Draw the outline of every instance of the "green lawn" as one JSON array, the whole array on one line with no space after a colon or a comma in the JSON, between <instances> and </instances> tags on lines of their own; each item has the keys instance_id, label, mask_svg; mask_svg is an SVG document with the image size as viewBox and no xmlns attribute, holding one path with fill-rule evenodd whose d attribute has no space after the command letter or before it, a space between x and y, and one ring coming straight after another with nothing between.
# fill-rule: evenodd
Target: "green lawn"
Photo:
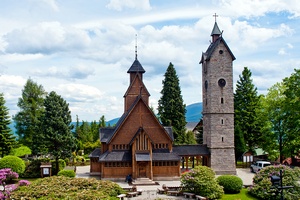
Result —
<instances>
[{"instance_id":1,"label":"green lawn","mask_svg":"<svg viewBox=\"0 0 300 200\"><path fill-rule=\"evenodd\" d=\"M248 195L247 189L243 188L241 192L238 194L227 194L223 195L222 200L246 200L244 199L251 200L257 200L257 198L252 197L249 193Z\"/></svg>"}]
</instances>

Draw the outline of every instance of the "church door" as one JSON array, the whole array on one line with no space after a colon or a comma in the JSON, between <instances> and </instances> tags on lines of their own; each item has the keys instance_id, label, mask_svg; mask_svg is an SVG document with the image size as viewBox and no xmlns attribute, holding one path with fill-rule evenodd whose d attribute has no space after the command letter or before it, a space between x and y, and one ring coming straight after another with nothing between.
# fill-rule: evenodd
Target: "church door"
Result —
<instances>
[{"instance_id":1,"label":"church door","mask_svg":"<svg viewBox=\"0 0 300 200\"><path fill-rule=\"evenodd\" d=\"M139 174L139 176L138 174L139 178L145 178L146 176L146 169L147 165L146 162L142 162L140 163L139 163L138 167L139 165L139 172L138 170Z\"/></svg>"}]
</instances>

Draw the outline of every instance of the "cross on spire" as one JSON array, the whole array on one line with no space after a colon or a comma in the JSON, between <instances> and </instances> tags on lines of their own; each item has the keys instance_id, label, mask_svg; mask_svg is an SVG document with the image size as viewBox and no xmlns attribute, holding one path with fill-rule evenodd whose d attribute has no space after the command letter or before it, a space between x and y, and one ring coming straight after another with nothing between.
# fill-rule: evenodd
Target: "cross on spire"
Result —
<instances>
[{"instance_id":1,"label":"cross on spire","mask_svg":"<svg viewBox=\"0 0 300 200\"><path fill-rule=\"evenodd\" d=\"M216 23L216 19L218 16L216 13L212 16L215 17L215 21Z\"/></svg>"}]
</instances>

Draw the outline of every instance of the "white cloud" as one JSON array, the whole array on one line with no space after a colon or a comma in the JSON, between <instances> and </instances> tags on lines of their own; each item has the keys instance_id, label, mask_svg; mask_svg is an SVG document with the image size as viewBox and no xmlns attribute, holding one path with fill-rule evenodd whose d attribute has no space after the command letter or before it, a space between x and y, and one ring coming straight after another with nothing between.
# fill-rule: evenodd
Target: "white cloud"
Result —
<instances>
[{"instance_id":1,"label":"white cloud","mask_svg":"<svg viewBox=\"0 0 300 200\"><path fill-rule=\"evenodd\" d=\"M121 11L125 8L135 9L138 10L138 9L145 10L151 10L151 8L149 0L110 0L109 4L107 4L107 8L114 10Z\"/></svg>"},{"instance_id":2,"label":"white cloud","mask_svg":"<svg viewBox=\"0 0 300 200\"><path fill-rule=\"evenodd\" d=\"M71 68L63 68L54 66L50 67L47 69L36 69L31 73L36 76L55 78L66 79L72 79L70 80L79 79L85 79L92 75L94 75L95 71L93 67L90 67L82 65L78 65Z\"/></svg>"},{"instance_id":3,"label":"white cloud","mask_svg":"<svg viewBox=\"0 0 300 200\"><path fill-rule=\"evenodd\" d=\"M43 22L36 25L21 29L16 29L8 33L4 37L5 41L7 44L5 51L8 53L36 54L40 53L43 54L49 54L53 53L57 51L64 51L68 49L77 50L75 49L84 48L90 41L90 39L86 33L80 30L69 27L70 28L64 27L58 22Z\"/></svg>"}]
</instances>

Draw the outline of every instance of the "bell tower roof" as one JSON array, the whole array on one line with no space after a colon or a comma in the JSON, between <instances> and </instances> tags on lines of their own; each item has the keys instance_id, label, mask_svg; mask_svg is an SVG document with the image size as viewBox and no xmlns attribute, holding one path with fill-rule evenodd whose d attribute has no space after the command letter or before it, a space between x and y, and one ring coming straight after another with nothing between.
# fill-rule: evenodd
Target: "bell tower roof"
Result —
<instances>
[{"instance_id":1,"label":"bell tower roof","mask_svg":"<svg viewBox=\"0 0 300 200\"><path fill-rule=\"evenodd\" d=\"M222 34L222 33L219 28L217 24L217 22L215 22L211 35L211 36L216 35L218 36Z\"/></svg>"},{"instance_id":2,"label":"bell tower roof","mask_svg":"<svg viewBox=\"0 0 300 200\"><path fill-rule=\"evenodd\" d=\"M145 73L145 71L141 64L140 63L137 58L135 60L127 72L128 73Z\"/></svg>"}]
</instances>

